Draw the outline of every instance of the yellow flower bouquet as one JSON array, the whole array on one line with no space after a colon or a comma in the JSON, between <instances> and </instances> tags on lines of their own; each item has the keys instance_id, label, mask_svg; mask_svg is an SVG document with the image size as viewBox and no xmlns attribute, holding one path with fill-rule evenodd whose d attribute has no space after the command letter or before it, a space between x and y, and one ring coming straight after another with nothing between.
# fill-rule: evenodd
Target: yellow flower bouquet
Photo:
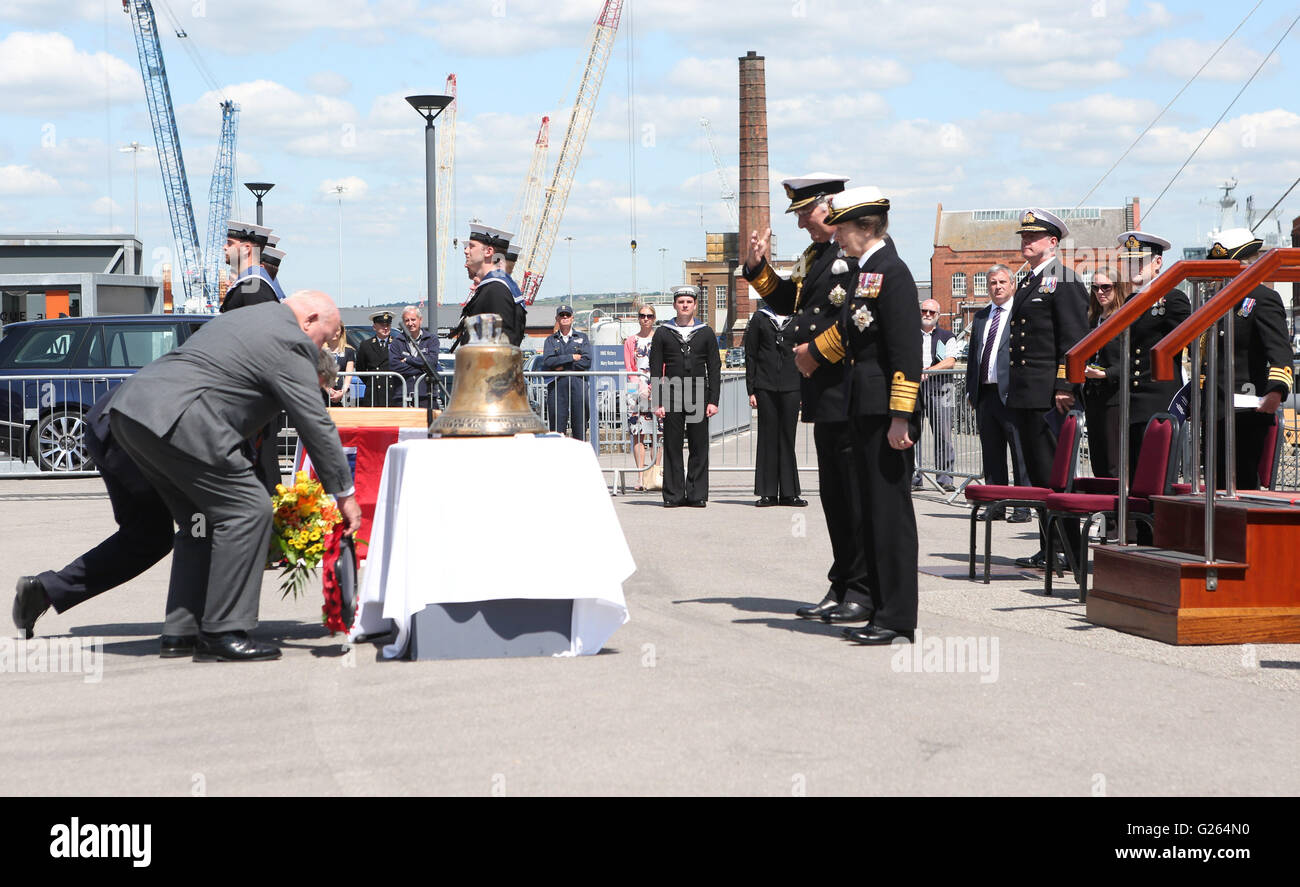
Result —
<instances>
[{"instance_id":1,"label":"yellow flower bouquet","mask_svg":"<svg viewBox=\"0 0 1300 887\"><path fill-rule=\"evenodd\" d=\"M282 596L293 594L295 598L301 593L320 565L341 522L341 516L333 497L326 493L318 480L312 478L307 471L299 471L296 476L294 485L289 487L279 484L272 499L273 515L273 530L268 555L268 566L282 566L281 581Z\"/></svg>"}]
</instances>

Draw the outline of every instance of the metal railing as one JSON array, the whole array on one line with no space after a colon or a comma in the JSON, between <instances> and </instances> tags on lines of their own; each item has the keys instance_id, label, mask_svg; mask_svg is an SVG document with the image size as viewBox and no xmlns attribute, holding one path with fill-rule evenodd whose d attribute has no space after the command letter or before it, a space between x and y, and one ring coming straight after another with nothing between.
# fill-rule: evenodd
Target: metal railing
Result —
<instances>
[{"instance_id":1,"label":"metal railing","mask_svg":"<svg viewBox=\"0 0 1300 887\"><path fill-rule=\"evenodd\" d=\"M84 445L85 417L96 401L132 374L118 372L79 374L13 375L0 377L0 477L93 476L97 473Z\"/></svg>"}]
</instances>

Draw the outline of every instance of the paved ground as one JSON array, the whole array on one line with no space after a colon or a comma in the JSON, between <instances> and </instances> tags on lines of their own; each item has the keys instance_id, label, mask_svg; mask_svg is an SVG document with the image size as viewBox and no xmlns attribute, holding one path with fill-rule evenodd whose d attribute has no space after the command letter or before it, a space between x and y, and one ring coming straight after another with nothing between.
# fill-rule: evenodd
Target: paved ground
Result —
<instances>
[{"instance_id":1,"label":"paved ground","mask_svg":"<svg viewBox=\"0 0 1300 887\"><path fill-rule=\"evenodd\" d=\"M617 498L615 507L640 569L624 586L632 617L598 657L413 663L379 661L370 645L348 654L318 626L318 603L281 601L269 572L264 586L262 635L283 640L285 658L270 664L202 664L156 658L168 561L135 582L66 614L41 619L40 635L103 641L102 675L15 672L13 640L0 640L0 682L7 708L0 736L0 794L636 794L912 794L1193 795L1296 794L1295 737L1300 730L1300 646L1176 648L1090 626L1074 596L1050 599L1004 564L1036 547L1023 525L994 524L1003 577L989 586L922 574L921 629L924 636L972 639L984 671L932 672L911 653L849 646L833 628L795 619L794 606L820 598L829 551L821 508L755 510L741 475L727 475L706 510L663 511L652 493ZM58 566L107 533L113 521L98 480L0 480L0 512L7 527L0 576L5 608L18 575ZM966 512L925 493L917 498L923 569L941 572L965 567ZM556 556L581 557L581 539Z\"/></svg>"}]
</instances>

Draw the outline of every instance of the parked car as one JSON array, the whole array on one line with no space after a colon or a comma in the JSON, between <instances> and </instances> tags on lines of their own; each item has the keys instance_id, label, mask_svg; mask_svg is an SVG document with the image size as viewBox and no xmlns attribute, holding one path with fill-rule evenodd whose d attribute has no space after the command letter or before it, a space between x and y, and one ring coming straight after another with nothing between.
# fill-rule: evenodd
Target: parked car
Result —
<instances>
[{"instance_id":1,"label":"parked car","mask_svg":"<svg viewBox=\"0 0 1300 887\"><path fill-rule=\"evenodd\" d=\"M730 349L726 352L725 363L725 367L729 368L744 367L745 363L745 351L743 347L735 347Z\"/></svg>"},{"instance_id":2,"label":"parked car","mask_svg":"<svg viewBox=\"0 0 1300 887\"><path fill-rule=\"evenodd\" d=\"M79 471L94 468L83 446L84 416L98 398L121 383L122 379L184 342L212 318L208 315L131 315L79 318L61 318L7 324L0 345L0 452L17 459L33 459L42 471ZM14 377L40 376L25 381Z\"/></svg>"}]
</instances>

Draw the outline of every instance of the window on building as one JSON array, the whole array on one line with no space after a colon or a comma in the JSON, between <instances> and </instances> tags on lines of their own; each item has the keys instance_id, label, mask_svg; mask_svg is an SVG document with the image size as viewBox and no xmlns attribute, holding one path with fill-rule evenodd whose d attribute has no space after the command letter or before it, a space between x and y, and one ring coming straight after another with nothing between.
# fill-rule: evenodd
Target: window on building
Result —
<instances>
[{"instance_id":1,"label":"window on building","mask_svg":"<svg viewBox=\"0 0 1300 887\"><path fill-rule=\"evenodd\" d=\"M725 309L727 304L727 286L723 285L715 285L715 307L718 309Z\"/></svg>"},{"instance_id":2,"label":"window on building","mask_svg":"<svg viewBox=\"0 0 1300 887\"><path fill-rule=\"evenodd\" d=\"M1080 273L1080 279L1085 287L1090 287L1094 272L1094 271L1090 269Z\"/></svg>"},{"instance_id":3,"label":"window on building","mask_svg":"<svg viewBox=\"0 0 1300 887\"><path fill-rule=\"evenodd\" d=\"M1017 272L1016 277L1017 288L1030 276L1030 272L1027 270L1021 270Z\"/></svg>"},{"instance_id":4,"label":"window on building","mask_svg":"<svg viewBox=\"0 0 1300 887\"><path fill-rule=\"evenodd\" d=\"M974 296L979 297L984 297L988 295L987 276L987 272L979 272L974 275Z\"/></svg>"},{"instance_id":5,"label":"window on building","mask_svg":"<svg viewBox=\"0 0 1300 887\"><path fill-rule=\"evenodd\" d=\"M965 273L959 272L952 275L952 298L965 298L967 291L967 277Z\"/></svg>"}]
</instances>

